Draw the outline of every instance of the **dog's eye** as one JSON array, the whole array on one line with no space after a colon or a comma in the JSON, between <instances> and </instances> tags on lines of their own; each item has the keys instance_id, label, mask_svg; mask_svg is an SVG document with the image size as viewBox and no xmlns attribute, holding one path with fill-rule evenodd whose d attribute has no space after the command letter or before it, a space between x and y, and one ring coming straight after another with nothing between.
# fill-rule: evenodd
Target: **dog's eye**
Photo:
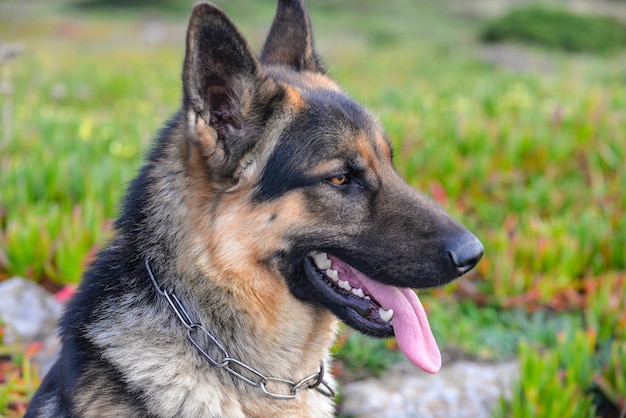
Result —
<instances>
[{"instance_id":1,"label":"dog's eye","mask_svg":"<svg viewBox=\"0 0 626 418\"><path fill-rule=\"evenodd\" d=\"M335 176L329 179L331 183L332 183L335 185L341 185L346 184L349 180L348 176L344 174L336 176Z\"/></svg>"}]
</instances>

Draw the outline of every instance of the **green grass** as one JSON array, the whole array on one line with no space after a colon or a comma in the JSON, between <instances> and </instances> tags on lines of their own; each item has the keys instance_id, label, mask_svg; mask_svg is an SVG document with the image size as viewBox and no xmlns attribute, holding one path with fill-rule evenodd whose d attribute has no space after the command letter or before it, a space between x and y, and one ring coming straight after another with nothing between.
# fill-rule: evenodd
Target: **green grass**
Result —
<instances>
[{"instance_id":1,"label":"green grass","mask_svg":"<svg viewBox=\"0 0 626 418\"><path fill-rule=\"evenodd\" d=\"M472 356L493 359L515 357L532 369L544 364L563 371L569 367L562 359L572 355L568 349L594 339L597 349L579 354L596 367L593 379L568 393L596 394L594 405L622 405L623 378L612 370L624 370L618 342L626 340L626 146L626 94L622 64L626 54L574 55L530 49L523 52L550 62L544 73L511 72L479 60L481 21L463 19L449 12L445 2L342 2L327 0L311 4L318 44L332 75L356 98L378 114L396 147L396 168L410 184L432 196L471 229L484 243L487 251L476 272L460 283L422 297L430 311L433 329L442 346L455 346ZM157 45L141 40L145 7L117 12L102 9L82 15L66 1L27 10L22 3L10 0L0 5L0 41L22 41L25 53L0 68L1 81L12 86L13 93L0 95L0 246L0 279L19 274L53 287L77 282L87 260L110 236L109 222L115 218L126 183L133 177L156 131L178 106L180 99L180 69L183 53L184 21L178 5L162 18L168 35ZM352 376L361 376L363 368L378 372L397 357L389 354L389 345L351 334L335 349ZM273 1L247 2L236 0L222 4L258 50L275 8ZM524 375L522 400L531 407L527 394L544 384L560 386L532 373ZM546 395L537 404L548 403L558 395ZM502 408L508 412L518 407L513 403ZM533 346L546 357L533 356ZM585 370L571 365L573 375Z\"/></svg>"},{"instance_id":2,"label":"green grass","mask_svg":"<svg viewBox=\"0 0 626 418\"><path fill-rule=\"evenodd\" d=\"M504 16L494 19L484 30L481 35L483 39L489 42L514 41L535 44L574 52L585 51L599 53L604 53L622 49L626 46L626 25L610 17L596 16L589 16L572 13L565 10L534 5L514 10Z\"/></svg>"}]
</instances>

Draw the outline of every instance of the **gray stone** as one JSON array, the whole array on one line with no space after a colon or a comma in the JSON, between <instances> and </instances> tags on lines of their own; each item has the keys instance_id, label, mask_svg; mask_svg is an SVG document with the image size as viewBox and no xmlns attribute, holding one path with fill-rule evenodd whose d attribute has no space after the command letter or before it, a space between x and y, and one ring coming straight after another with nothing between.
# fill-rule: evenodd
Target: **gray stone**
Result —
<instances>
[{"instance_id":1,"label":"gray stone","mask_svg":"<svg viewBox=\"0 0 626 418\"><path fill-rule=\"evenodd\" d=\"M373 378L347 384L343 390L342 414L358 418L450 418L473 418L490 417L501 396L508 397L518 374L518 367L515 362L489 363L461 361L451 364L445 365L437 375L428 375L406 361L393 366L378 379Z\"/></svg>"},{"instance_id":2,"label":"gray stone","mask_svg":"<svg viewBox=\"0 0 626 418\"><path fill-rule=\"evenodd\" d=\"M18 277L0 282L0 320L4 325L4 335L3 340L4 344L25 343L47 339L54 334L57 323L62 310L62 305L49 293L33 282Z\"/></svg>"},{"instance_id":3,"label":"gray stone","mask_svg":"<svg viewBox=\"0 0 626 418\"><path fill-rule=\"evenodd\" d=\"M31 360L36 369L40 379L43 379L52 367L60 355L61 347L61 343L59 337L52 336L44 341L41 350L34 354Z\"/></svg>"}]
</instances>

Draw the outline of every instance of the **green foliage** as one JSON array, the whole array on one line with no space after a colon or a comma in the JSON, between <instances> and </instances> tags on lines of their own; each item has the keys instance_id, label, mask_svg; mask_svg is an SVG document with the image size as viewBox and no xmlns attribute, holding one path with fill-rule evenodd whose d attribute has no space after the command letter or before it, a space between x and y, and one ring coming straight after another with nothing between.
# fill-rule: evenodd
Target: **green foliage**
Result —
<instances>
[{"instance_id":1,"label":"green foliage","mask_svg":"<svg viewBox=\"0 0 626 418\"><path fill-rule=\"evenodd\" d=\"M481 36L484 41L491 42L512 41L530 43L557 49L572 51L607 52L617 50L626 47L626 27L616 20L605 17L580 15L557 9L548 9L537 6L532 6L514 10L496 20L489 23L483 30Z\"/></svg>"},{"instance_id":2,"label":"green foliage","mask_svg":"<svg viewBox=\"0 0 626 418\"><path fill-rule=\"evenodd\" d=\"M614 406L619 413L620 418L626 416L626 341L615 340L611 345L608 351L608 358L603 365L600 373L596 375L595 382L601 392Z\"/></svg>"},{"instance_id":3,"label":"green foliage","mask_svg":"<svg viewBox=\"0 0 626 418\"><path fill-rule=\"evenodd\" d=\"M593 354L595 339L592 333L578 330L572 335L559 334L559 345L549 351L525 341L520 344L519 351L521 381L514 389L512 399L508 401L502 400L498 408L495 412L495 416L502 417L530 418L534 417L553 418L569 417L576 418L593 418L595 414L592 397L587 391L592 382L594 366L589 360Z\"/></svg>"},{"instance_id":4,"label":"green foliage","mask_svg":"<svg viewBox=\"0 0 626 418\"><path fill-rule=\"evenodd\" d=\"M624 290L626 286L626 274L610 274L594 280L588 280L585 284L586 290L588 294L584 316L587 327L592 328L596 330L600 341L611 341L612 339L626 341L626 293Z\"/></svg>"},{"instance_id":5,"label":"green foliage","mask_svg":"<svg viewBox=\"0 0 626 418\"><path fill-rule=\"evenodd\" d=\"M588 296L583 320L586 325L586 331L582 330L575 321L550 326L549 322L542 320L527 329L526 339L521 338L518 349L521 372L520 380L510 401L502 399L496 415L509 417L579 417L596 416L599 405L607 404L623 415L626 411L626 356L626 294L623 290L624 275L606 276L602 280L586 282ZM536 332L542 328L546 336L556 336L556 339L539 337ZM602 396L592 396L594 387ZM566 400L576 399L575 404Z\"/></svg>"},{"instance_id":6,"label":"green foliage","mask_svg":"<svg viewBox=\"0 0 626 418\"><path fill-rule=\"evenodd\" d=\"M23 347L15 346L0 346L0 416L8 418L18 417L22 417L30 400L41 383L36 368L31 364L32 348L28 346L25 351Z\"/></svg>"},{"instance_id":7,"label":"green foliage","mask_svg":"<svg viewBox=\"0 0 626 418\"><path fill-rule=\"evenodd\" d=\"M521 310L506 311L492 307L479 307L473 302L466 300L456 301L450 298L440 298L426 300L431 326L441 347L456 347L468 355L484 359L497 360L506 359L514 357L521 341L526 340L533 341L546 347L552 347L556 345L556 335L560 332L572 332L582 324L579 316L572 314L564 314L558 315L550 314L545 311L539 311L530 314Z\"/></svg>"},{"instance_id":8,"label":"green foliage","mask_svg":"<svg viewBox=\"0 0 626 418\"><path fill-rule=\"evenodd\" d=\"M166 11L174 11L184 9L188 9L189 5L184 2L176 0L75 0L70 3L74 8L86 10L99 9L109 10L122 9L142 9Z\"/></svg>"},{"instance_id":9,"label":"green foliage","mask_svg":"<svg viewBox=\"0 0 626 418\"><path fill-rule=\"evenodd\" d=\"M173 62L179 59L180 51L166 50L147 59L136 55L131 50L111 51L115 68L101 68L94 58L81 63L78 55L68 57L67 61L58 62L53 53L41 51L34 55L19 58L17 62L6 64L16 67L12 80L14 90L19 97L13 104L13 120L3 127L12 126L11 132L0 127L0 136L9 139L3 146L0 162L2 194L0 209L5 211L6 221L0 225L0 251L6 259L6 267L0 262L0 272L38 279L49 279L60 284L78 282L87 256L108 238L108 223L115 217L121 193L141 160L141 155L160 123L167 118L177 102L176 66L164 77L143 70L143 66L163 66L162 61ZM154 89L146 95L140 92L165 82L170 89ZM28 75L28 68L48 68L45 73ZM69 70L72 76L63 74Z\"/></svg>"},{"instance_id":10,"label":"green foliage","mask_svg":"<svg viewBox=\"0 0 626 418\"><path fill-rule=\"evenodd\" d=\"M367 337L362 334L346 328L333 350L333 355L337 362L335 365L335 373L339 377L345 380L350 380L359 379L373 375L378 376L392 364L401 360L403 356L398 350L389 350L394 344L392 340L374 339Z\"/></svg>"}]
</instances>

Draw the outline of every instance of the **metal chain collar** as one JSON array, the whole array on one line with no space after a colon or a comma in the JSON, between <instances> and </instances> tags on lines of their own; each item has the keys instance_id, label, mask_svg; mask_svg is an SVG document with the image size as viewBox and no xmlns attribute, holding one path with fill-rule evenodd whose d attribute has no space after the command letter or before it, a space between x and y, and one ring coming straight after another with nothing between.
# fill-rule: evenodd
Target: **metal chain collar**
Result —
<instances>
[{"instance_id":1,"label":"metal chain collar","mask_svg":"<svg viewBox=\"0 0 626 418\"><path fill-rule=\"evenodd\" d=\"M266 376L252 367L230 356L228 352L220 342L207 330L200 324L192 320L180 301L173 292L159 286L150 268L147 257L144 264L158 293L165 298L183 326L187 329L187 338L200 354L205 359L213 366L224 370L249 385L259 388L267 396L278 399L294 399L302 389L315 389L325 396L333 398L335 393L331 386L324 379L325 370L324 363L321 363L320 370L306 377L298 382L293 382L292 380ZM221 359L212 357L198 342L198 333L203 333L220 353ZM284 393L278 393L268 389L268 383L272 386L281 385L286 389Z\"/></svg>"}]
</instances>

